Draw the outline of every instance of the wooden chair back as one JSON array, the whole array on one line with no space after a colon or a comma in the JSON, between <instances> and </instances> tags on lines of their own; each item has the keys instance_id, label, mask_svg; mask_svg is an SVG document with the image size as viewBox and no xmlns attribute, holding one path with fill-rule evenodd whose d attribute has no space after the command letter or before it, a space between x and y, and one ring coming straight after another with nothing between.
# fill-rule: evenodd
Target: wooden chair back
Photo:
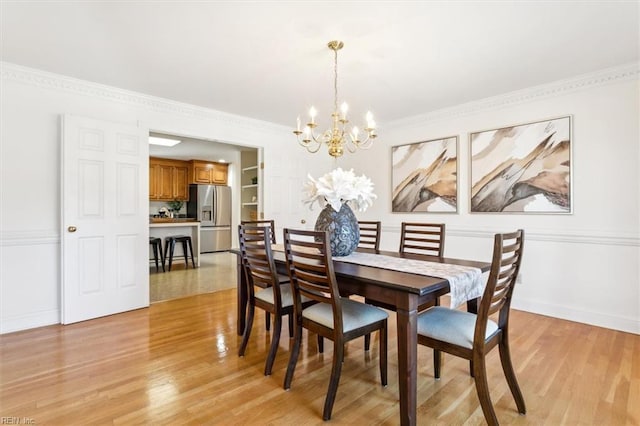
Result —
<instances>
[{"instance_id":1,"label":"wooden chair back","mask_svg":"<svg viewBox=\"0 0 640 426\"><path fill-rule=\"evenodd\" d=\"M274 292L274 300L278 306L281 302L280 288L271 246L272 241L271 236L271 228L267 226L241 225L239 227L239 241L242 261L244 266L248 285L249 297L251 298L254 293L254 285L265 288L272 287Z\"/></svg>"},{"instance_id":2,"label":"wooden chair back","mask_svg":"<svg viewBox=\"0 0 640 426\"><path fill-rule=\"evenodd\" d=\"M412 253L443 257L444 252L445 234L445 223L438 224L434 223L414 223L402 222L401 227L400 253Z\"/></svg>"},{"instance_id":3,"label":"wooden chair back","mask_svg":"<svg viewBox=\"0 0 640 426\"><path fill-rule=\"evenodd\" d=\"M371 248L375 250L379 250L381 229L381 221L358 221L360 235L360 239L358 247Z\"/></svg>"},{"instance_id":4,"label":"wooden chair back","mask_svg":"<svg viewBox=\"0 0 640 426\"><path fill-rule=\"evenodd\" d=\"M284 245L287 268L292 286L294 301L294 309L297 318L302 310L301 299L302 295L314 301L332 305L334 318L334 330L342 331L342 313L340 296L334 271L330 248L328 231L318 231L296 230L284 228Z\"/></svg>"},{"instance_id":5,"label":"wooden chair back","mask_svg":"<svg viewBox=\"0 0 640 426\"><path fill-rule=\"evenodd\" d=\"M317 334L319 352L323 351L322 338L330 338L333 342L333 357L331 374L323 411L323 420L329 420L336 396L344 358L344 348L346 342L379 330L380 344L379 362L382 386L387 386L387 313L381 309L347 298L342 299L339 292L332 261L328 232L293 230L284 228L284 241L286 260L293 292L295 321L294 343L290 350L290 357L284 383L284 390L290 389L293 375L299 355L302 338L302 329L305 328ZM301 301L302 296L309 298L314 304L303 311ZM343 319L343 307L349 316L349 329L345 330ZM329 315L332 315L333 323L329 324Z\"/></svg>"},{"instance_id":6,"label":"wooden chair back","mask_svg":"<svg viewBox=\"0 0 640 426\"><path fill-rule=\"evenodd\" d=\"M276 244L276 232L274 220L264 219L266 220L245 221L241 221L241 225L245 225L262 226L260 227L269 226L270 228L270 236L271 242L272 244Z\"/></svg>"},{"instance_id":7,"label":"wooden chair back","mask_svg":"<svg viewBox=\"0 0 640 426\"><path fill-rule=\"evenodd\" d=\"M513 233L495 234L492 264L488 280L479 306L474 337L474 345L485 343L485 332L488 319L490 315L499 312L498 327L506 332L509 315L511 299L521 265L524 242L524 230L520 229Z\"/></svg>"}]
</instances>

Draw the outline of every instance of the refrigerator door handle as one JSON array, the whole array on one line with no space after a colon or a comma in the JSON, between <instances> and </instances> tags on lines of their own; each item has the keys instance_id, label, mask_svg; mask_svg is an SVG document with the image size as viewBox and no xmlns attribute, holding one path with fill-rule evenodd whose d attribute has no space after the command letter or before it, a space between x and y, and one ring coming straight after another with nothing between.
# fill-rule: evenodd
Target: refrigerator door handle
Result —
<instances>
[{"instance_id":1,"label":"refrigerator door handle","mask_svg":"<svg viewBox=\"0 0 640 426\"><path fill-rule=\"evenodd\" d=\"M216 226L218 225L217 216L218 204L217 189L214 185L212 192L213 202L213 216L212 221L213 219L213 225Z\"/></svg>"}]
</instances>

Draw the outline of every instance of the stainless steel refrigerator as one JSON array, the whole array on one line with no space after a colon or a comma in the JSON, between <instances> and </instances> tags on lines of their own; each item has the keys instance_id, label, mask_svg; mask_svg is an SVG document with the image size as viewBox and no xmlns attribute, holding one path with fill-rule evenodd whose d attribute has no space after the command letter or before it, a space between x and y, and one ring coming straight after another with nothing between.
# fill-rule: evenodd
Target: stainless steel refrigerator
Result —
<instances>
[{"instance_id":1,"label":"stainless steel refrigerator","mask_svg":"<svg viewBox=\"0 0 640 426\"><path fill-rule=\"evenodd\" d=\"M187 204L187 211L188 217L195 217L200 223L200 253L230 250L231 246L231 188L227 186L209 185L197 185L191 184L189 200Z\"/></svg>"}]
</instances>

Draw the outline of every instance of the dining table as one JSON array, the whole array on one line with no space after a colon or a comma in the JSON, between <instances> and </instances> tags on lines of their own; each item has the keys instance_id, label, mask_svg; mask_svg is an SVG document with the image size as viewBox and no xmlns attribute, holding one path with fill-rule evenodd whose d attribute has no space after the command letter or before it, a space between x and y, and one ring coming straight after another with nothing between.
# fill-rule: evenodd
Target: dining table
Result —
<instances>
[{"instance_id":1,"label":"dining table","mask_svg":"<svg viewBox=\"0 0 640 426\"><path fill-rule=\"evenodd\" d=\"M417 328L418 306L438 298L450 292L450 285L448 279L431 276L342 261L333 259L334 267L339 289L342 295L358 295L396 312L397 335L398 376L400 411L400 425L417 425ZM361 252L380 255L381 259L389 257L411 259L473 268L477 268L482 272L487 272L491 266L489 262L448 258L359 248L356 252ZM246 326L247 298L246 277L243 271L240 252L237 248L230 251L237 255L237 334L242 335ZM272 250L278 272L287 275L285 256L282 251ZM477 312L478 297L466 301L468 311Z\"/></svg>"}]
</instances>

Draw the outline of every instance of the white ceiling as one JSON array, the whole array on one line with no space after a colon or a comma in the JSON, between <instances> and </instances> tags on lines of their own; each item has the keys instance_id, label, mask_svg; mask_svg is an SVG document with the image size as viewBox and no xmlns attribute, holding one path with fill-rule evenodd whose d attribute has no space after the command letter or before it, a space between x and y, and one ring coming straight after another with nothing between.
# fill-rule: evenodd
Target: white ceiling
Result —
<instances>
[{"instance_id":1,"label":"white ceiling","mask_svg":"<svg viewBox=\"0 0 640 426\"><path fill-rule=\"evenodd\" d=\"M149 155L153 157L176 159L177 160L190 160L195 159L219 162L226 162L231 163L239 151L246 150L255 150L255 148L249 148L208 140L203 140L171 135L165 135L158 133L152 133L154 136L167 137L180 140L180 143L171 147L155 145L149 145Z\"/></svg>"},{"instance_id":2,"label":"white ceiling","mask_svg":"<svg viewBox=\"0 0 640 426\"><path fill-rule=\"evenodd\" d=\"M293 127L299 114L304 123L307 109L313 104L319 112L318 121L327 125L333 101L333 56L325 44L332 39L344 40L345 48L339 53L339 94L350 104L353 123L360 123L365 112L371 108L381 128L386 122L639 60L639 3L635 1L466 1L450 2L258 1L248 2L212 1L190 2L166 1L46 1L16 2L1 0L1 60L17 64Z\"/></svg>"}]
</instances>

